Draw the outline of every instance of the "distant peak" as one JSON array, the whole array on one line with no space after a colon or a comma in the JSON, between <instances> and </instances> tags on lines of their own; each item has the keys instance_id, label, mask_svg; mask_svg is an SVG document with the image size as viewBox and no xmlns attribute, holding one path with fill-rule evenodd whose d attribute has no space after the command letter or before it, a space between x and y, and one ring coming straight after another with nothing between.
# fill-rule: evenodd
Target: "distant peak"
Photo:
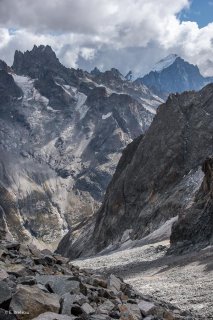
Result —
<instances>
[{"instance_id":1,"label":"distant peak","mask_svg":"<svg viewBox=\"0 0 213 320\"><path fill-rule=\"evenodd\" d=\"M12 68L17 74L24 75L29 75L30 77L37 78L40 73L40 71L39 70L43 68L48 69L46 68L56 69L59 65L60 67L60 63L55 53L49 45L34 45L33 49L31 50L27 50L27 51L23 53L20 51L16 51L15 53L14 60Z\"/></svg>"},{"instance_id":2,"label":"distant peak","mask_svg":"<svg viewBox=\"0 0 213 320\"><path fill-rule=\"evenodd\" d=\"M178 58L180 57L176 54L171 54L166 57L162 59L157 63L155 65L152 69L151 71L161 72L162 70L167 68L175 62L177 58Z\"/></svg>"},{"instance_id":3,"label":"distant peak","mask_svg":"<svg viewBox=\"0 0 213 320\"><path fill-rule=\"evenodd\" d=\"M126 74L125 79L128 81L132 81L133 76L133 72L131 70Z\"/></svg>"},{"instance_id":4,"label":"distant peak","mask_svg":"<svg viewBox=\"0 0 213 320\"><path fill-rule=\"evenodd\" d=\"M97 75L101 74L101 72L96 66L91 72L91 74L96 76Z\"/></svg>"},{"instance_id":5,"label":"distant peak","mask_svg":"<svg viewBox=\"0 0 213 320\"><path fill-rule=\"evenodd\" d=\"M124 79L124 77L121 73L117 68L112 68L109 70L104 72L106 73L110 73L113 77L122 79L123 81Z\"/></svg>"},{"instance_id":6,"label":"distant peak","mask_svg":"<svg viewBox=\"0 0 213 320\"><path fill-rule=\"evenodd\" d=\"M116 68L111 68L111 70L110 70L112 73L120 76L121 75L120 71Z\"/></svg>"},{"instance_id":7,"label":"distant peak","mask_svg":"<svg viewBox=\"0 0 213 320\"><path fill-rule=\"evenodd\" d=\"M31 52L34 53L39 53L54 54L55 56L55 53L52 48L51 46L47 45L41 45L37 46L35 44Z\"/></svg>"}]
</instances>

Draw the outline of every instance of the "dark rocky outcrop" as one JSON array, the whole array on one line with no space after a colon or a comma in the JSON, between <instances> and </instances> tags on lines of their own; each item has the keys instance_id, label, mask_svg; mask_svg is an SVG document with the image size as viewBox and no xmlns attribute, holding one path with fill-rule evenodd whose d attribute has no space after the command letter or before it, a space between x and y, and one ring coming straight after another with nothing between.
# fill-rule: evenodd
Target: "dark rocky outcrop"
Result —
<instances>
[{"instance_id":1,"label":"dark rocky outcrop","mask_svg":"<svg viewBox=\"0 0 213 320\"><path fill-rule=\"evenodd\" d=\"M9 71L9 68L6 63L2 60L0 60L0 70L3 70L7 72Z\"/></svg>"},{"instance_id":2,"label":"dark rocky outcrop","mask_svg":"<svg viewBox=\"0 0 213 320\"><path fill-rule=\"evenodd\" d=\"M49 99L49 105L53 108L57 110L65 109L70 107L71 106L75 103L75 100L69 92L66 92L60 84L56 80L52 74L52 72L48 70L39 77L39 80L36 80L34 84L36 89L40 92L42 96L44 96ZM62 84L66 84L67 83L63 81Z\"/></svg>"},{"instance_id":3,"label":"dark rocky outcrop","mask_svg":"<svg viewBox=\"0 0 213 320\"><path fill-rule=\"evenodd\" d=\"M44 46L42 45L38 47L35 45L31 51L27 51L23 53L20 51L16 50L13 63L12 68L16 74L21 75L27 75L33 78L37 78L46 70L60 70L60 68L63 68L51 47L49 46Z\"/></svg>"},{"instance_id":4,"label":"dark rocky outcrop","mask_svg":"<svg viewBox=\"0 0 213 320\"><path fill-rule=\"evenodd\" d=\"M67 68L61 64L55 53L49 45L45 46L43 45L37 46L35 45L31 51L27 51L23 53L20 51L16 51L14 57L14 61L12 67L12 69L16 74L28 76L33 79L39 79L45 77L47 72L56 77L62 78L67 84L71 84L75 86L79 86L79 78L85 74L82 70L78 70Z\"/></svg>"},{"instance_id":5,"label":"dark rocky outcrop","mask_svg":"<svg viewBox=\"0 0 213 320\"><path fill-rule=\"evenodd\" d=\"M93 254L100 251L110 245L120 242L125 231L129 230L131 240L144 237L164 223L168 219L177 215L192 203L195 193L202 181L201 166L207 155L212 154L213 110L213 85L209 85L198 92L187 92L170 96L165 104L161 105L149 129L143 138L139 139L127 148L123 154L113 178L107 190L103 204L93 220L86 228L77 241L68 243L63 248L59 246L59 251L68 256L75 256Z\"/></svg>"},{"instance_id":6,"label":"dark rocky outcrop","mask_svg":"<svg viewBox=\"0 0 213 320\"><path fill-rule=\"evenodd\" d=\"M207 158L203 164L202 169L205 175L201 187L196 195L195 200L191 208L181 213L177 222L173 225L171 237L171 248L168 252L180 252L188 250L194 249L194 247L200 248L208 245L213 244L213 157Z\"/></svg>"},{"instance_id":7,"label":"dark rocky outcrop","mask_svg":"<svg viewBox=\"0 0 213 320\"><path fill-rule=\"evenodd\" d=\"M11 103L15 100L20 97L22 97L22 92L20 88L18 87L13 78L12 75L8 74L6 70L0 70L0 106Z\"/></svg>"},{"instance_id":8,"label":"dark rocky outcrop","mask_svg":"<svg viewBox=\"0 0 213 320\"><path fill-rule=\"evenodd\" d=\"M189 63L176 55L176 58L172 64L158 71L152 71L148 74L141 78L139 78L134 82L138 83L142 83L146 85L151 90L161 97L166 98L170 93L174 93L178 92L179 93L190 90L199 90L207 84L213 81L211 78L206 78L202 76L197 66Z\"/></svg>"}]
</instances>

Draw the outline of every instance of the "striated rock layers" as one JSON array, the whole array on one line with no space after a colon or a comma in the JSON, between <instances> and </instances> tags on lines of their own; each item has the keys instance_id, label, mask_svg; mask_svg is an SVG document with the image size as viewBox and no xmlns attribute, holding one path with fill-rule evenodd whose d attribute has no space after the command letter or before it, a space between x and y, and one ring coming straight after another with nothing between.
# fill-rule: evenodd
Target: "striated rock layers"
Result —
<instances>
[{"instance_id":1,"label":"striated rock layers","mask_svg":"<svg viewBox=\"0 0 213 320\"><path fill-rule=\"evenodd\" d=\"M203 164L202 168L205 175L201 186L195 198L193 205L189 209L184 211L179 217L178 221L173 225L171 237L171 248L168 252L181 252L195 247L199 247L198 248L213 244L213 158L207 158Z\"/></svg>"},{"instance_id":2,"label":"striated rock layers","mask_svg":"<svg viewBox=\"0 0 213 320\"><path fill-rule=\"evenodd\" d=\"M104 72L94 72L90 73L64 67L49 46L36 46L31 50L24 53L16 51L12 68L7 67L6 63L0 62L0 106L0 207L1 233L17 239L36 239L38 245L50 243L54 247L67 231L72 228L72 234L77 233L83 223L96 211L99 206L107 186L114 172L122 151L126 145L139 135L147 130L162 100L153 94L143 85L136 85L124 79L118 70L114 69Z\"/></svg>"},{"instance_id":3,"label":"striated rock layers","mask_svg":"<svg viewBox=\"0 0 213 320\"><path fill-rule=\"evenodd\" d=\"M128 146L124 151L115 173L106 193L103 204L93 219L81 234L78 240L73 242L69 234L63 239L57 250L68 256L76 256L94 254L106 248L115 248L123 241L139 239L145 236L162 225L169 219L176 216L192 205L195 193L200 187L203 177L201 166L206 157L213 153L213 85L210 84L198 92L186 92L182 94L170 95L166 103L160 106L156 116L147 132Z\"/></svg>"}]
</instances>

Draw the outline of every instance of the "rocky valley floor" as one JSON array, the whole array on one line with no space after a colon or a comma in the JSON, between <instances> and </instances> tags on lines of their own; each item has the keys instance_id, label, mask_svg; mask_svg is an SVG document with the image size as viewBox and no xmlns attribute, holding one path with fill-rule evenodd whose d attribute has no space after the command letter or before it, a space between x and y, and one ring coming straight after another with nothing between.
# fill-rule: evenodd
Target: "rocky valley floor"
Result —
<instances>
[{"instance_id":1,"label":"rocky valley floor","mask_svg":"<svg viewBox=\"0 0 213 320\"><path fill-rule=\"evenodd\" d=\"M75 264L81 267L104 272L108 274L112 273L123 277L125 281L133 286L144 294L151 295L156 298L164 301L169 302L183 310L189 310L192 312L194 319L213 319L213 251L211 246L198 252L190 253L184 255L174 256L165 255L166 251L169 246L169 241L162 241L154 244L149 244L139 247L127 249L96 257L83 260L76 260Z\"/></svg>"},{"instance_id":2,"label":"rocky valley floor","mask_svg":"<svg viewBox=\"0 0 213 320\"><path fill-rule=\"evenodd\" d=\"M150 296L145 295L136 290L130 285L126 283L120 278L112 274L104 276L96 271L87 271L73 265L68 259L52 253L47 249L40 251L32 244L24 245L19 243L4 241L0 241L0 320L93 320L108 320L112 319L129 320L193 320L191 313L182 311L170 303L160 302Z\"/></svg>"}]
</instances>

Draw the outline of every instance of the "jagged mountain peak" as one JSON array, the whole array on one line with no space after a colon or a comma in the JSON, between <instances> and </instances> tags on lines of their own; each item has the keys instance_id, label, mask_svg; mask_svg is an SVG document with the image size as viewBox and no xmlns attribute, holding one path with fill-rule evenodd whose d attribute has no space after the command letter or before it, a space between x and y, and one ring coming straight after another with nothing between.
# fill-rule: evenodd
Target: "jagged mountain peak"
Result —
<instances>
[{"instance_id":1,"label":"jagged mountain peak","mask_svg":"<svg viewBox=\"0 0 213 320\"><path fill-rule=\"evenodd\" d=\"M53 52L55 55L55 53L50 45L38 45L40 46L34 45L33 49L31 50L34 51L46 52L44 51L48 52L46 51L50 52Z\"/></svg>"},{"instance_id":2,"label":"jagged mountain peak","mask_svg":"<svg viewBox=\"0 0 213 320\"><path fill-rule=\"evenodd\" d=\"M126 80L125 78L120 71L116 68L114 68L114 67L108 70L101 72L96 66L91 72L90 74L94 77L96 77L102 80L119 80L117 81L123 80L121 81Z\"/></svg>"},{"instance_id":3,"label":"jagged mountain peak","mask_svg":"<svg viewBox=\"0 0 213 320\"><path fill-rule=\"evenodd\" d=\"M128 81L132 81L133 77L133 72L131 70L126 74L125 79Z\"/></svg>"},{"instance_id":4,"label":"jagged mountain peak","mask_svg":"<svg viewBox=\"0 0 213 320\"><path fill-rule=\"evenodd\" d=\"M90 74L96 76L102 73L101 72L98 68L99 67L95 67L90 73L92 73Z\"/></svg>"},{"instance_id":5,"label":"jagged mountain peak","mask_svg":"<svg viewBox=\"0 0 213 320\"><path fill-rule=\"evenodd\" d=\"M33 49L29 51L28 49L25 53L22 52L17 50L15 51L14 60L12 67L12 68L15 72L16 73L20 75L27 75L33 78L37 78L41 71L41 67L43 69L52 69L61 68L62 66L60 62L55 53L49 45L46 46L42 45L38 46L34 45Z\"/></svg>"},{"instance_id":6,"label":"jagged mountain peak","mask_svg":"<svg viewBox=\"0 0 213 320\"><path fill-rule=\"evenodd\" d=\"M17 50L16 49L14 57L14 61L15 63L15 59L19 58L21 56L30 56L33 58L37 57L38 58L44 57L53 58L57 61L59 61L55 53L51 47L52 46L46 45L41 45L37 46L35 44L32 50L28 50L24 52Z\"/></svg>"},{"instance_id":7,"label":"jagged mountain peak","mask_svg":"<svg viewBox=\"0 0 213 320\"><path fill-rule=\"evenodd\" d=\"M160 61L155 66L150 72L141 78L136 79L135 83L139 84L141 83L145 85L156 94L164 99L166 99L170 93L181 93L185 91L195 90L199 90L206 85L211 82L211 79L203 77L200 72L198 66L191 64L175 54L173 54Z\"/></svg>"},{"instance_id":8,"label":"jagged mountain peak","mask_svg":"<svg viewBox=\"0 0 213 320\"><path fill-rule=\"evenodd\" d=\"M167 68L175 62L177 58L181 58L176 54L171 54L157 62L153 68L152 67L151 71L161 72L163 69Z\"/></svg>"}]
</instances>

